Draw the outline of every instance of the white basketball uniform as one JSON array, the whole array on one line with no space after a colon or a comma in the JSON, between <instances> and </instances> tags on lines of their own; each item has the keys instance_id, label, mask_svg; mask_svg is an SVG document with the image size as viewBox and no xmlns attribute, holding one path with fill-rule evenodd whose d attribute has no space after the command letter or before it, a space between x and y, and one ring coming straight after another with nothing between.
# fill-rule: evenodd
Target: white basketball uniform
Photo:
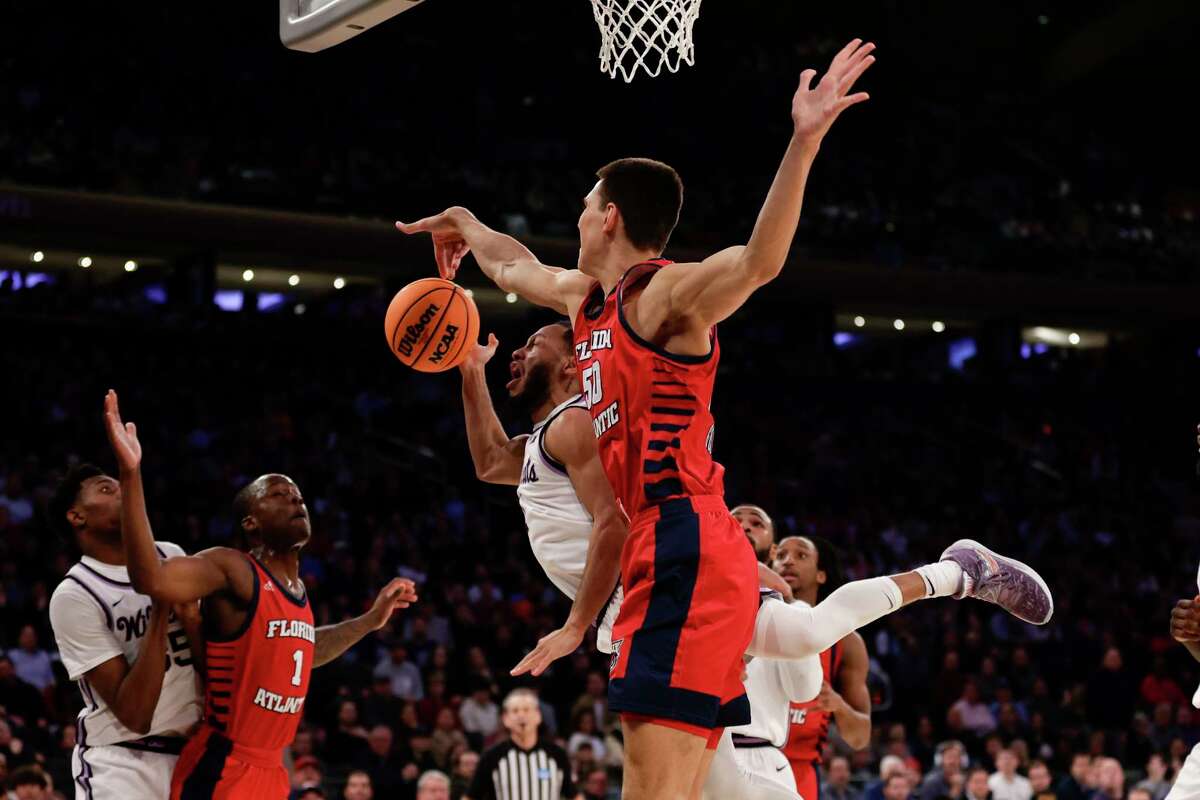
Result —
<instances>
[{"instance_id":1,"label":"white basketball uniform","mask_svg":"<svg viewBox=\"0 0 1200 800\"><path fill-rule=\"evenodd\" d=\"M131 664L138 659L151 614L151 597L134 592L125 566L108 565L86 556L70 568L50 599L49 615L63 664L70 678L78 683L85 706L78 715L76 725L77 741L72 760L77 800L120 800L168 798L172 772L188 731L200 720L202 708L200 689L187 636L179 622L171 617L166 652L147 655L168 658L161 691L148 734L139 734L125 727L86 680L88 671L121 654ZM175 544L160 541L155 546L162 559L186 554Z\"/></svg>"},{"instance_id":2,"label":"white basketball uniform","mask_svg":"<svg viewBox=\"0 0 1200 800\"><path fill-rule=\"evenodd\" d=\"M552 583L574 601L582 581L593 524L593 518L578 498L565 466L552 457L545 448L544 435L551 423L565 410L572 407L588 408L581 395L576 395L553 409L533 430L526 441L523 465L517 492L528 530L530 544L535 557ZM619 585L597 621L597 648L603 653L612 653L611 630L620 608L622 593Z\"/></svg>"},{"instance_id":3,"label":"white basketball uniform","mask_svg":"<svg viewBox=\"0 0 1200 800\"><path fill-rule=\"evenodd\" d=\"M734 756L742 776L756 776L758 780L777 784L797 798L795 780L788 761L780 749L786 745L790 725L789 706L791 702L806 702L818 696L823 682L823 674L819 654L793 660L754 658L747 664L744 684L751 709L751 723L729 728L734 746ZM763 603L784 602L775 596L764 598Z\"/></svg>"},{"instance_id":4,"label":"white basketball uniform","mask_svg":"<svg viewBox=\"0 0 1200 800\"><path fill-rule=\"evenodd\" d=\"M1187 756L1165 800L1195 800L1200 799L1200 744L1197 744ZM1193 698L1193 704L1196 708L1200 708L1200 688L1198 688ZM1200 591L1200 572L1198 570L1197 585Z\"/></svg>"}]
</instances>

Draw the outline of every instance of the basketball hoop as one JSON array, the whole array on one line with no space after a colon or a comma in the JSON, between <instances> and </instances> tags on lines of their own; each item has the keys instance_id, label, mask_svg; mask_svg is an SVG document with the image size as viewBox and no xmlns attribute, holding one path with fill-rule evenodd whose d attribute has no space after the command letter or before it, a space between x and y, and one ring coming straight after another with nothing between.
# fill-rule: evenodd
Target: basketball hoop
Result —
<instances>
[{"instance_id":1,"label":"basketball hoop","mask_svg":"<svg viewBox=\"0 0 1200 800\"><path fill-rule=\"evenodd\" d=\"M640 68L650 77L658 76L664 67L671 72L677 72L683 62L694 65L693 26L699 14L701 0L592 0L594 15L601 32L600 69L615 78L619 72L626 82L631 82Z\"/></svg>"}]
</instances>

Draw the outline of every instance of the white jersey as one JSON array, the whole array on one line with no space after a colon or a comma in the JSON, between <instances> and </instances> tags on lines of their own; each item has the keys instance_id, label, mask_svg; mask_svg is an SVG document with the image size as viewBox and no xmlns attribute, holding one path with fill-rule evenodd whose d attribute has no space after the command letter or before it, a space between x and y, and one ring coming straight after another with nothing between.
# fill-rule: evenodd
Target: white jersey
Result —
<instances>
[{"instance_id":1,"label":"white jersey","mask_svg":"<svg viewBox=\"0 0 1200 800\"><path fill-rule=\"evenodd\" d=\"M1196 708L1200 708L1200 689L1199 687L1193 697L1193 704ZM1200 570L1198 570L1197 582L1198 590L1200 592Z\"/></svg>"},{"instance_id":2,"label":"white jersey","mask_svg":"<svg viewBox=\"0 0 1200 800\"><path fill-rule=\"evenodd\" d=\"M565 410L573 407L588 408L581 395L576 395L554 408L535 428L525 442L524 459L517 494L526 523L533 554L552 583L573 601L582 582L594 519L579 499L565 467L546 450L544 436L550 424ZM598 650L611 653L611 627L620 604L621 590L619 586L604 612L598 635Z\"/></svg>"},{"instance_id":3,"label":"white jersey","mask_svg":"<svg viewBox=\"0 0 1200 800\"><path fill-rule=\"evenodd\" d=\"M201 717L202 701L188 639L180 623L172 616L168 629L168 644L165 652L153 656L169 658L161 692L148 734L139 734L123 726L100 696L89 684L86 677L88 671L116 656L123 655L131 665L136 661L149 623L152 602L150 597L133 591L126 567L106 564L85 556L68 571L50 599L49 614L62 662L70 678L78 683L85 705L78 717L78 743L85 746L109 745L136 740L148 736L184 736ZM155 547L162 558L186 555L181 548L172 543L158 542Z\"/></svg>"},{"instance_id":4,"label":"white jersey","mask_svg":"<svg viewBox=\"0 0 1200 800\"><path fill-rule=\"evenodd\" d=\"M804 702L814 699L819 694L824 677L819 655L814 654L801 659L790 660L765 658L753 658L746 667L747 676L744 683L751 710L752 721L745 725L731 727L730 731L735 735L764 740L778 748L786 745L790 725L789 708L790 702ZM762 603L784 602L777 599L765 598Z\"/></svg>"}]
</instances>

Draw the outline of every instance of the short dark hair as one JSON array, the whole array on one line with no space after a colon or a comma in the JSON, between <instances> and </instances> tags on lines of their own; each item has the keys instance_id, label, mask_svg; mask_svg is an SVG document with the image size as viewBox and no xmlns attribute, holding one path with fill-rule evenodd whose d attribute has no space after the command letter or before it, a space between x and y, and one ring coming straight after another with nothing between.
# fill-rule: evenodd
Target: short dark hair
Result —
<instances>
[{"instance_id":1,"label":"short dark hair","mask_svg":"<svg viewBox=\"0 0 1200 800\"><path fill-rule=\"evenodd\" d=\"M631 243L640 249L650 249L660 253L664 250L678 221L683 198L683 184L677 172L667 164L647 158L624 158L609 163L598 170L596 175L601 179L600 196L602 203L613 203L621 213L627 235Z\"/></svg>"},{"instance_id":2,"label":"short dark hair","mask_svg":"<svg viewBox=\"0 0 1200 800\"><path fill-rule=\"evenodd\" d=\"M43 789L47 788L48 782L45 775L40 766L34 765L25 765L13 771L9 777L8 784L8 788L15 789L21 786L31 785L35 785Z\"/></svg>"},{"instance_id":3,"label":"short dark hair","mask_svg":"<svg viewBox=\"0 0 1200 800\"><path fill-rule=\"evenodd\" d=\"M832 542L820 536L808 536L817 552L817 569L826 573L826 582L818 587L817 601L822 600L843 584L845 579L840 552Z\"/></svg>"},{"instance_id":4,"label":"short dark hair","mask_svg":"<svg viewBox=\"0 0 1200 800\"><path fill-rule=\"evenodd\" d=\"M47 505L47 520L50 528L68 541L73 541L76 531L66 518L67 513L75 504L84 482L92 478L106 475L105 471L92 463L81 463L70 468L58 483Z\"/></svg>"}]
</instances>

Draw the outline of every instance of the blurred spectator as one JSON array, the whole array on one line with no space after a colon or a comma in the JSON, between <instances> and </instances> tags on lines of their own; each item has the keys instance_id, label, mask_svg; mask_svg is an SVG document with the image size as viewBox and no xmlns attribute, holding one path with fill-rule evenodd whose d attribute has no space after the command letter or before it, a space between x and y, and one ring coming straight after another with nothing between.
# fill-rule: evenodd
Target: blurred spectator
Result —
<instances>
[{"instance_id":1,"label":"blurred spectator","mask_svg":"<svg viewBox=\"0 0 1200 800\"><path fill-rule=\"evenodd\" d=\"M289 800L324 800L327 796L323 788L319 785L310 785L301 787L293 790L288 796Z\"/></svg>"},{"instance_id":2,"label":"blurred spectator","mask_svg":"<svg viewBox=\"0 0 1200 800\"><path fill-rule=\"evenodd\" d=\"M584 800L608 800L608 779L607 772L602 769L595 769L588 773L584 778L581 785L581 789Z\"/></svg>"},{"instance_id":3,"label":"blurred spectator","mask_svg":"<svg viewBox=\"0 0 1200 800\"><path fill-rule=\"evenodd\" d=\"M322 781L322 770L319 762L314 756L302 756L294 761L291 781L293 789L301 789L313 786L319 786Z\"/></svg>"},{"instance_id":4,"label":"blurred spectator","mask_svg":"<svg viewBox=\"0 0 1200 800\"><path fill-rule=\"evenodd\" d=\"M421 774L417 782L417 791L416 796L417 800L450 800L450 791L451 781L445 773L435 770L430 770Z\"/></svg>"},{"instance_id":5,"label":"blurred spectator","mask_svg":"<svg viewBox=\"0 0 1200 800\"><path fill-rule=\"evenodd\" d=\"M1125 776L1121 765L1116 759L1108 757L1098 759L1096 763L1097 783L1096 789L1091 796L1091 800L1123 800L1125 794L1124 787Z\"/></svg>"},{"instance_id":6,"label":"blurred spectator","mask_svg":"<svg viewBox=\"0 0 1200 800\"><path fill-rule=\"evenodd\" d=\"M367 746L368 752L361 754L355 766L367 773L370 778L374 793L381 798L396 796L401 790L402 781L401 774L408 761L406 755L394 748L394 735L391 729L385 725L377 725L368 733Z\"/></svg>"},{"instance_id":7,"label":"blurred spectator","mask_svg":"<svg viewBox=\"0 0 1200 800\"><path fill-rule=\"evenodd\" d=\"M389 654L375 667L374 674L378 677L386 677L391 683L392 696L406 700L421 700L424 696L422 681L420 672L416 665L409 661L406 648L401 645L395 645L391 649Z\"/></svg>"},{"instance_id":8,"label":"blurred spectator","mask_svg":"<svg viewBox=\"0 0 1200 800\"><path fill-rule=\"evenodd\" d=\"M974 767L968 770L964 790L964 800L990 800L991 796L989 785L990 776L987 770L981 767Z\"/></svg>"},{"instance_id":9,"label":"blurred spectator","mask_svg":"<svg viewBox=\"0 0 1200 800\"><path fill-rule=\"evenodd\" d=\"M358 712L358 704L351 700L342 700L338 706L337 727L327 738L325 745L325 756L332 762L341 764L356 763L364 756L368 748L368 731L359 723Z\"/></svg>"},{"instance_id":10,"label":"blurred spectator","mask_svg":"<svg viewBox=\"0 0 1200 800\"><path fill-rule=\"evenodd\" d=\"M39 690L44 690L53 685L55 681L51 665L51 657L47 651L38 647L37 633L33 625L25 625L21 629L18 639L18 647L9 650L8 655L12 662L17 677Z\"/></svg>"},{"instance_id":11,"label":"blurred spectator","mask_svg":"<svg viewBox=\"0 0 1200 800\"><path fill-rule=\"evenodd\" d=\"M7 782L7 786L11 789L11 797L15 800L51 800L50 783L39 765L27 765L13 771Z\"/></svg>"},{"instance_id":12,"label":"blurred spectator","mask_svg":"<svg viewBox=\"0 0 1200 800\"><path fill-rule=\"evenodd\" d=\"M919 800L937 800L942 797L953 797L952 787L956 781L961 784L963 777L965 752L962 744L954 739L938 744L935 768L925 778L918 793Z\"/></svg>"},{"instance_id":13,"label":"blurred spectator","mask_svg":"<svg viewBox=\"0 0 1200 800\"><path fill-rule=\"evenodd\" d=\"M459 713L463 729L468 734L468 738L474 737L474 746L480 746L498 730L500 722L499 708L491 698L489 684L484 680L479 680L470 696L461 704Z\"/></svg>"},{"instance_id":14,"label":"blurred spectator","mask_svg":"<svg viewBox=\"0 0 1200 800\"><path fill-rule=\"evenodd\" d=\"M1150 800L1164 800L1171 787L1171 782L1166 779L1167 765L1161 753L1154 753L1149 758L1146 764L1146 777L1137 783L1134 788L1138 790L1144 790L1150 794Z\"/></svg>"},{"instance_id":15,"label":"blurred spectator","mask_svg":"<svg viewBox=\"0 0 1200 800\"><path fill-rule=\"evenodd\" d=\"M1057 800L1052 774L1046 764L1038 759L1030 764L1028 772L1029 781L1034 800Z\"/></svg>"},{"instance_id":16,"label":"blurred spectator","mask_svg":"<svg viewBox=\"0 0 1200 800\"><path fill-rule=\"evenodd\" d=\"M449 769L448 759L451 752L455 747L460 745L465 748L467 744L466 736L459 728L458 718L450 707L443 707L438 715L431 738L431 751L435 762L444 769Z\"/></svg>"},{"instance_id":17,"label":"blurred spectator","mask_svg":"<svg viewBox=\"0 0 1200 800\"><path fill-rule=\"evenodd\" d=\"M1089 721L1101 729L1122 729L1129 724L1136 699L1136 686L1126 670L1121 652L1117 647L1109 647L1105 652L1099 669L1092 677L1087 686Z\"/></svg>"},{"instance_id":18,"label":"blurred spectator","mask_svg":"<svg viewBox=\"0 0 1200 800\"><path fill-rule=\"evenodd\" d=\"M961 730L982 737L995 730L997 723L987 705L982 702L978 686L974 680L965 681L962 695L950 708L948 714L948 724L951 730Z\"/></svg>"},{"instance_id":19,"label":"blurred spectator","mask_svg":"<svg viewBox=\"0 0 1200 800\"><path fill-rule=\"evenodd\" d=\"M1148 790L1135 787L1128 792L1127 800L1152 800L1152 795Z\"/></svg>"},{"instance_id":20,"label":"blurred spectator","mask_svg":"<svg viewBox=\"0 0 1200 800\"><path fill-rule=\"evenodd\" d=\"M997 771L989 777L988 786L994 800L1030 800L1032 793L1030 781L1017 773L1018 759L1011 749L1000 750L996 760Z\"/></svg>"},{"instance_id":21,"label":"blurred spectator","mask_svg":"<svg viewBox=\"0 0 1200 800\"><path fill-rule=\"evenodd\" d=\"M608 712L607 695L607 684L604 677L600 672L588 672L585 692L574 703L571 710L571 719L575 721L581 713L588 712L593 716L594 725L593 730L606 730L612 721Z\"/></svg>"},{"instance_id":22,"label":"blurred spectator","mask_svg":"<svg viewBox=\"0 0 1200 800\"><path fill-rule=\"evenodd\" d=\"M16 470L8 474L6 482L0 495L0 508L6 509L9 522L14 525L19 525L29 522L33 516L33 505L30 499L24 491L24 480L22 474Z\"/></svg>"},{"instance_id":23,"label":"blurred spectator","mask_svg":"<svg viewBox=\"0 0 1200 800\"><path fill-rule=\"evenodd\" d=\"M1091 789L1088 785L1088 776L1092 769L1092 759L1087 753L1075 753L1071 759L1069 773L1062 778L1057 788L1058 800L1087 800L1091 793Z\"/></svg>"},{"instance_id":24,"label":"blurred spectator","mask_svg":"<svg viewBox=\"0 0 1200 800\"><path fill-rule=\"evenodd\" d=\"M1154 658L1152 671L1141 682L1140 693L1144 702L1154 705L1161 703L1168 703L1174 705L1182 705L1190 700L1177 683L1169 674L1167 667L1166 660L1161 654Z\"/></svg>"},{"instance_id":25,"label":"blurred spectator","mask_svg":"<svg viewBox=\"0 0 1200 800\"><path fill-rule=\"evenodd\" d=\"M348 775L342 793L343 800L373 800L374 794L370 776L363 770L352 770Z\"/></svg>"},{"instance_id":26,"label":"blurred spectator","mask_svg":"<svg viewBox=\"0 0 1200 800\"><path fill-rule=\"evenodd\" d=\"M0 655L0 696L3 700L4 708L10 717L22 725L32 726L45 714L45 708L41 693L34 686L20 678L16 673L12 659L5 655Z\"/></svg>"},{"instance_id":27,"label":"blurred spectator","mask_svg":"<svg viewBox=\"0 0 1200 800\"><path fill-rule=\"evenodd\" d=\"M590 745L594 756L598 761L603 762L606 757L605 747L595 732L596 724L594 715L590 709L582 709L573 720L574 731L569 738L567 748L568 754L574 754L580 745L586 743Z\"/></svg>"},{"instance_id":28,"label":"blurred spectator","mask_svg":"<svg viewBox=\"0 0 1200 800\"><path fill-rule=\"evenodd\" d=\"M889 778L895 775L905 774L907 769L902 758L890 754L885 756L880 760L879 773L879 779L873 782L866 787L864 794L864 800L883 800L884 790Z\"/></svg>"},{"instance_id":29,"label":"blurred spectator","mask_svg":"<svg viewBox=\"0 0 1200 800\"><path fill-rule=\"evenodd\" d=\"M456 757L451 778L451 790L452 800L458 800L465 794L473 779L479 760L479 754L470 750L463 750Z\"/></svg>"},{"instance_id":30,"label":"blurred spectator","mask_svg":"<svg viewBox=\"0 0 1200 800\"><path fill-rule=\"evenodd\" d=\"M863 794L851 785L851 774L848 760L843 756L834 756L828 763L823 771L824 775L824 781L821 786L820 796L829 800L860 800Z\"/></svg>"},{"instance_id":31,"label":"blurred spectator","mask_svg":"<svg viewBox=\"0 0 1200 800\"><path fill-rule=\"evenodd\" d=\"M395 728L399 722L400 716L404 701L393 694L391 679L386 675L376 674L373 679L370 691L361 705L363 724L369 728L382 724ZM432 724L432 717L426 724Z\"/></svg>"},{"instance_id":32,"label":"blurred spectator","mask_svg":"<svg viewBox=\"0 0 1200 800\"><path fill-rule=\"evenodd\" d=\"M909 775L904 772L891 774L884 782L882 793L883 800L907 800L911 797L912 791Z\"/></svg>"}]
</instances>

